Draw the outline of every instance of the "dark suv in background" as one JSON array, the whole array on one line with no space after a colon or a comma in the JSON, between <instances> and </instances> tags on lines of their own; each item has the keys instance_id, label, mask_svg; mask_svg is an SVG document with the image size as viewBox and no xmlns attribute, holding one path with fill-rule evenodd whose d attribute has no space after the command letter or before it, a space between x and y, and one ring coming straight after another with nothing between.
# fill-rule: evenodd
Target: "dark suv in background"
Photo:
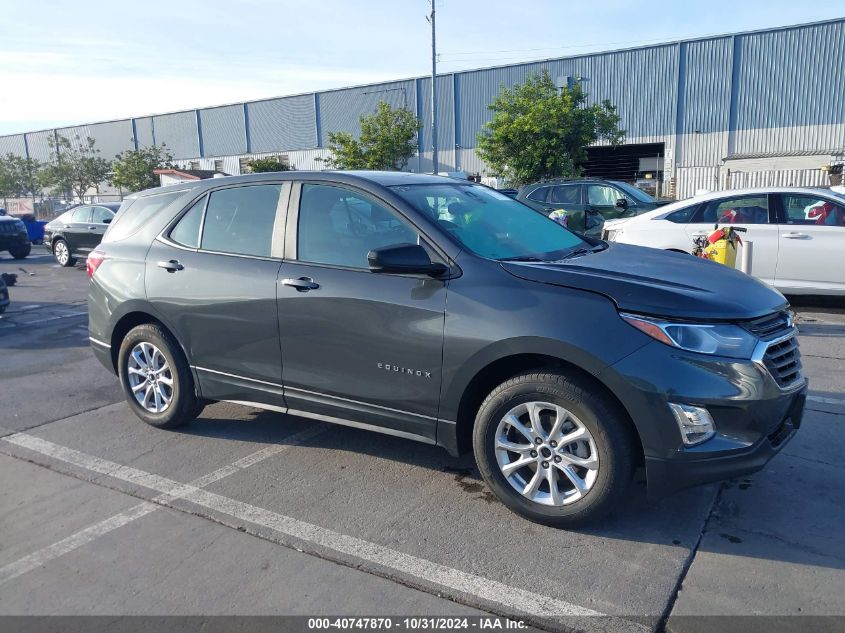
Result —
<instances>
[{"instance_id":1,"label":"dark suv in background","mask_svg":"<svg viewBox=\"0 0 845 633\"><path fill-rule=\"evenodd\" d=\"M612 180L587 179L567 180L562 179L538 182L522 187L516 197L519 201L547 215L555 210L565 210L569 217L567 226L572 230L598 237L605 220L634 216L652 210L669 202L656 200L645 192L625 182Z\"/></svg>"},{"instance_id":2,"label":"dark suv in background","mask_svg":"<svg viewBox=\"0 0 845 633\"><path fill-rule=\"evenodd\" d=\"M453 454L472 450L485 482L505 505L533 520L560 526L594 518L624 501L635 467L644 464L649 493L657 497L679 488L757 471L791 438L801 421L806 389L791 315L783 295L738 271L696 257L583 238L503 194L484 186L440 177L391 172L287 172L205 180L147 191L127 199L98 248L89 255L89 335L96 358L118 375L129 406L144 422L167 429L192 421L209 401L226 401L394 435L444 447Z\"/></svg>"},{"instance_id":3,"label":"dark suv in background","mask_svg":"<svg viewBox=\"0 0 845 633\"><path fill-rule=\"evenodd\" d=\"M31 253L31 244L25 223L20 219L16 217L4 214L0 216L0 251L8 251L11 256L16 259L24 259Z\"/></svg>"},{"instance_id":4,"label":"dark suv in background","mask_svg":"<svg viewBox=\"0 0 845 633\"><path fill-rule=\"evenodd\" d=\"M67 211L44 227L44 246L49 253L53 254L59 264L66 267L75 265L77 258L85 258L99 244L121 203L100 203L92 205L80 205Z\"/></svg>"}]
</instances>

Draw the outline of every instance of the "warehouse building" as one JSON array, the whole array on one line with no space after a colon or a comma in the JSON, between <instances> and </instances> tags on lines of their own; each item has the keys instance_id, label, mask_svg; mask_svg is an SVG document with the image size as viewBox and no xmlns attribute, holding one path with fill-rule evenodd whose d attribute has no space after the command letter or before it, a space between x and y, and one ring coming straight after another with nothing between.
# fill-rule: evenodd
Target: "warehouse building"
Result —
<instances>
[{"instance_id":1,"label":"warehouse building","mask_svg":"<svg viewBox=\"0 0 845 633\"><path fill-rule=\"evenodd\" d=\"M560 86L580 80L593 102L608 99L617 106L627 133L622 147L591 147L587 175L622 179L646 186L659 180L661 195L683 198L700 190L769 185L822 186L835 182L845 154L845 18L822 22L444 74L437 76L439 170L494 176L476 154L476 136L491 116L487 107L503 85L510 87L523 82L529 74L547 70ZM250 158L274 155L298 169L322 169L329 132L358 132L359 115L372 113L379 101L413 110L425 124L419 136L420 153L407 164L410 171L431 171L430 78L421 77L369 85L69 127L0 137L0 156L9 152L45 161L50 158L48 140L53 135L93 137L105 158L127 149L165 143L181 168L240 174Z\"/></svg>"}]
</instances>

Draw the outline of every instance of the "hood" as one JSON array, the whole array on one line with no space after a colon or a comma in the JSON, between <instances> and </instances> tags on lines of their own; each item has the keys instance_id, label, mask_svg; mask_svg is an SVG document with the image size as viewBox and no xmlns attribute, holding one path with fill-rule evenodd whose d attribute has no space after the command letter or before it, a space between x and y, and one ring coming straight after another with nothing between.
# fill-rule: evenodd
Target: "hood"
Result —
<instances>
[{"instance_id":1,"label":"hood","mask_svg":"<svg viewBox=\"0 0 845 633\"><path fill-rule=\"evenodd\" d=\"M503 268L512 275L527 280L600 293L614 301L620 310L673 318L703 320L741 320L757 318L785 308L788 304L783 295L770 286L741 272L717 263L683 254L636 246L611 243L607 249L572 259L555 262L502 262Z\"/></svg>"}]
</instances>

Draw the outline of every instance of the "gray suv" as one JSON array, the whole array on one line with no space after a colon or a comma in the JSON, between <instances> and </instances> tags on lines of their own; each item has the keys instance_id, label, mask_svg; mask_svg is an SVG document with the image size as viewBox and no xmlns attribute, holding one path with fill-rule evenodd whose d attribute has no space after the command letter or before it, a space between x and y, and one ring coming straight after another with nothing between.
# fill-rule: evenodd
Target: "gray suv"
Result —
<instances>
[{"instance_id":1,"label":"gray suv","mask_svg":"<svg viewBox=\"0 0 845 633\"><path fill-rule=\"evenodd\" d=\"M659 497L679 488L757 471L793 436L801 421L806 391L791 315L781 293L737 271L685 255L583 238L491 188L434 176L381 172L290 172L215 179L150 190L127 198L96 250L88 257L90 338L96 358L118 375L130 407L146 423L166 429L192 421L210 401L226 401L390 434L444 447L453 455L472 450L484 480L505 505L534 521L565 526L602 515L623 501L635 469L644 465L649 494Z\"/></svg>"}]
</instances>

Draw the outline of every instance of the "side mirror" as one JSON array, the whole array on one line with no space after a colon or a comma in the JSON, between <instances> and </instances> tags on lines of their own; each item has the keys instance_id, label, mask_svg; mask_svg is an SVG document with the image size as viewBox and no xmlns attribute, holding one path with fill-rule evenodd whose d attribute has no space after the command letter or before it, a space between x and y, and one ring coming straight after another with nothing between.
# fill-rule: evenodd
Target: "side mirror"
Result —
<instances>
[{"instance_id":1,"label":"side mirror","mask_svg":"<svg viewBox=\"0 0 845 633\"><path fill-rule=\"evenodd\" d=\"M104 218L103 220L103 224L109 224L111 223L113 218Z\"/></svg>"},{"instance_id":2,"label":"side mirror","mask_svg":"<svg viewBox=\"0 0 845 633\"><path fill-rule=\"evenodd\" d=\"M627 209L629 205L627 199L623 198L618 198L616 201L615 206L622 209Z\"/></svg>"},{"instance_id":3,"label":"side mirror","mask_svg":"<svg viewBox=\"0 0 845 633\"><path fill-rule=\"evenodd\" d=\"M376 273L415 274L425 274L431 276L437 276L445 273L448 269L444 264L432 262L427 252L422 246L415 244L401 244L371 250L368 254L369 271Z\"/></svg>"}]
</instances>

